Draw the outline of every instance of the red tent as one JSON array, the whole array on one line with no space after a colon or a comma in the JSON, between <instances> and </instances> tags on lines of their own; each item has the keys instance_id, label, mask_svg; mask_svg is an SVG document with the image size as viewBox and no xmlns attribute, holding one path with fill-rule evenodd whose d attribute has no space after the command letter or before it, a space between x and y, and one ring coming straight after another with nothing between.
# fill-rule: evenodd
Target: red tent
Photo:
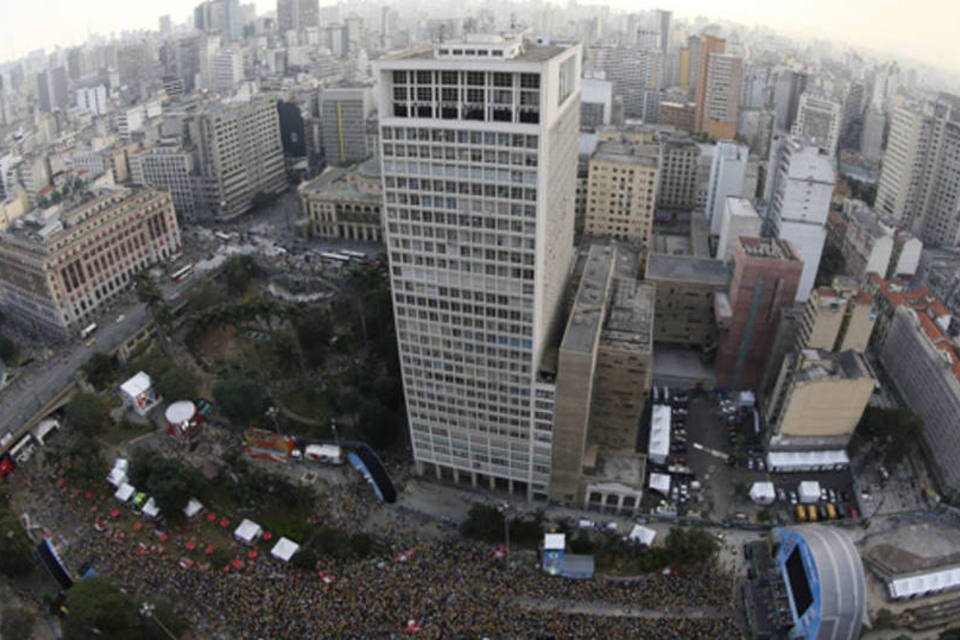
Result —
<instances>
[{"instance_id":1,"label":"red tent","mask_svg":"<svg viewBox=\"0 0 960 640\"><path fill-rule=\"evenodd\" d=\"M226 528L230 526L230 520L226 518L222 518L219 523L221 527Z\"/></svg>"},{"instance_id":2,"label":"red tent","mask_svg":"<svg viewBox=\"0 0 960 640\"><path fill-rule=\"evenodd\" d=\"M194 551L197 547L197 543L193 541L189 541L185 544L185 548L189 551Z\"/></svg>"},{"instance_id":3,"label":"red tent","mask_svg":"<svg viewBox=\"0 0 960 640\"><path fill-rule=\"evenodd\" d=\"M242 560L236 558L231 561L231 565L236 568L239 569L243 568L244 564Z\"/></svg>"},{"instance_id":4,"label":"red tent","mask_svg":"<svg viewBox=\"0 0 960 640\"><path fill-rule=\"evenodd\" d=\"M217 515L216 514L211 512L207 514L207 518L209 522L213 522L217 519Z\"/></svg>"},{"instance_id":5,"label":"red tent","mask_svg":"<svg viewBox=\"0 0 960 640\"><path fill-rule=\"evenodd\" d=\"M247 555L249 559L253 560L257 558L258 554L256 550L250 550Z\"/></svg>"},{"instance_id":6,"label":"red tent","mask_svg":"<svg viewBox=\"0 0 960 640\"><path fill-rule=\"evenodd\" d=\"M206 555L210 555L213 553L215 549L213 545L208 544L205 549L205 553Z\"/></svg>"},{"instance_id":7,"label":"red tent","mask_svg":"<svg viewBox=\"0 0 960 640\"><path fill-rule=\"evenodd\" d=\"M268 531L265 531L261 536L264 541L268 541L272 539L272 533Z\"/></svg>"},{"instance_id":8,"label":"red tent","mask_svg":"<svg viewBox=\"0 0 960 640\"><path fill-rule=\"evenodd\" d=\"M142 530L143 524L138 521L133 524L133 529L138 532Z\"/></svg>"}]
</instances>

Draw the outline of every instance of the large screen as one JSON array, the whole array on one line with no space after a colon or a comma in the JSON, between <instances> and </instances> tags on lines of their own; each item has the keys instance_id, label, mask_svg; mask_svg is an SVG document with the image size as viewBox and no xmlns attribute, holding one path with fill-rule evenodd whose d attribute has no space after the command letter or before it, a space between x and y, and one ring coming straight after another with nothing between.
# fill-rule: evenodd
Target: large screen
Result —
<instances>
[{"instance_id":1,"label":"large screen","mask_svg":"<svg viewBox=\"0 0 960 640\"><path fill-rule=\"evenodd\" d=\"M786 562L786 566L791 590L797 610L798 617L802 617L813 601L813 597L808 578L803 563L799 547L795 547L789 556Z\"/></svg>"}]
</instances>

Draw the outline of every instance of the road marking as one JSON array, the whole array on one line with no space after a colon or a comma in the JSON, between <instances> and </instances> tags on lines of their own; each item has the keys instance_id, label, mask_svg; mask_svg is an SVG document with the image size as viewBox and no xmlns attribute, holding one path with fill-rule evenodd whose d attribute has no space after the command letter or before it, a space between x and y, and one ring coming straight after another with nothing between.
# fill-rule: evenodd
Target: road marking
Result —
<instances>
[{"instance_id":1,"label":"road marking","mask_svg":"<svg viewBox=\"0 0 960 640\"><path fill-rule=\"evenodd\" d=\"M692 445L695 449L702 451L719 459L726 461L728 457L728 455L715 449L709 448L697 442L693 442Z\"/></svg>"}]
</instances>

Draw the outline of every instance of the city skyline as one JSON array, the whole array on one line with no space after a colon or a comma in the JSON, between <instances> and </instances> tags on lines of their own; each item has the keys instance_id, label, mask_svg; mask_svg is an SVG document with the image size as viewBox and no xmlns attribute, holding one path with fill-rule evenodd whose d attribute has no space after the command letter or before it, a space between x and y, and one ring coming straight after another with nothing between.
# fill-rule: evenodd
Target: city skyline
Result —
<instances>
[{"instance_id":1,"label":"city skyline","mask_svg":"<svg viewBox=\"0 0 960 640\"><path fill-rule=\"evenodd\" d=\"M812 0L804 4L802 11L759 0L730 0L721 7L706 0L675 0L669 3L646 2L641 6L621 0L586 2L581 5L609 5L620 12L649 10L661 8L673 11L677 17L691 20L702 16L709 20L732 21L746 25L768 27L794 38L826 39L836 44L864 49L875 55L884 55L924 64L955 74L960 74L960 42L952 37L952 26L960 22L960 5L944 5L933 0L923 0L909 5L891 0L868 3L864 0L838 4L822 0ZM118 12L114 4L105 0L92 0L82 3L68 3L61 0L41 0L37 2L15 4L5 8L4 28L0 33L0 62L9 62L40 48L47 50L79 45L92 35L106 36L143 29L156 30L158 17L169 14L175 24L187 20L198 0L178 0L156 5L124 5L124 12ZM254 2L259 16L275 9L276 2L261 0ZM48 19L52 15L59 16L54 24ZM947 61L958 61L951 67Z\"/></svg>"}]
</instances>

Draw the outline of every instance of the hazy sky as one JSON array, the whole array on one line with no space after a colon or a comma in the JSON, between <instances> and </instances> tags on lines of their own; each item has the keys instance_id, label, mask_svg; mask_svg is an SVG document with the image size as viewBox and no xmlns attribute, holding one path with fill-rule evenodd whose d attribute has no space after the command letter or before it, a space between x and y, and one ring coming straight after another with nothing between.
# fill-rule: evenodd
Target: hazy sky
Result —
<instances>
[{"instance_id":1,"label":"hazy sky","mask_svg":"<svg viewBox=\"0 0 960 640\"><path fill-rule=\"evenodd\" d=\"M892 56L909 56L950 71L960 71L960 2L954 0L769 0L674 0L657 3L650 0L609 0L612 5L636 10L660 6L685 16L702 15L712 18L724 18L749 24L765 24L794 34L817 35L832 40L865 46L878 51L888 50ZM81 43L89 33L99 32L103 34L126 29L145 28L156 29L158 15L170 14L177 23L187 17L198 0L0 0L0 60L9 60L37 47L51 50L58 44L65 46ZM257 0L258 13L275 7L275 0ZM580 0L599 5L607 0ZM438 6L448 6L449 0L437 0ZM321 5L332 4L329 0L321 0Z\"/></svg>"}]
</instances>

